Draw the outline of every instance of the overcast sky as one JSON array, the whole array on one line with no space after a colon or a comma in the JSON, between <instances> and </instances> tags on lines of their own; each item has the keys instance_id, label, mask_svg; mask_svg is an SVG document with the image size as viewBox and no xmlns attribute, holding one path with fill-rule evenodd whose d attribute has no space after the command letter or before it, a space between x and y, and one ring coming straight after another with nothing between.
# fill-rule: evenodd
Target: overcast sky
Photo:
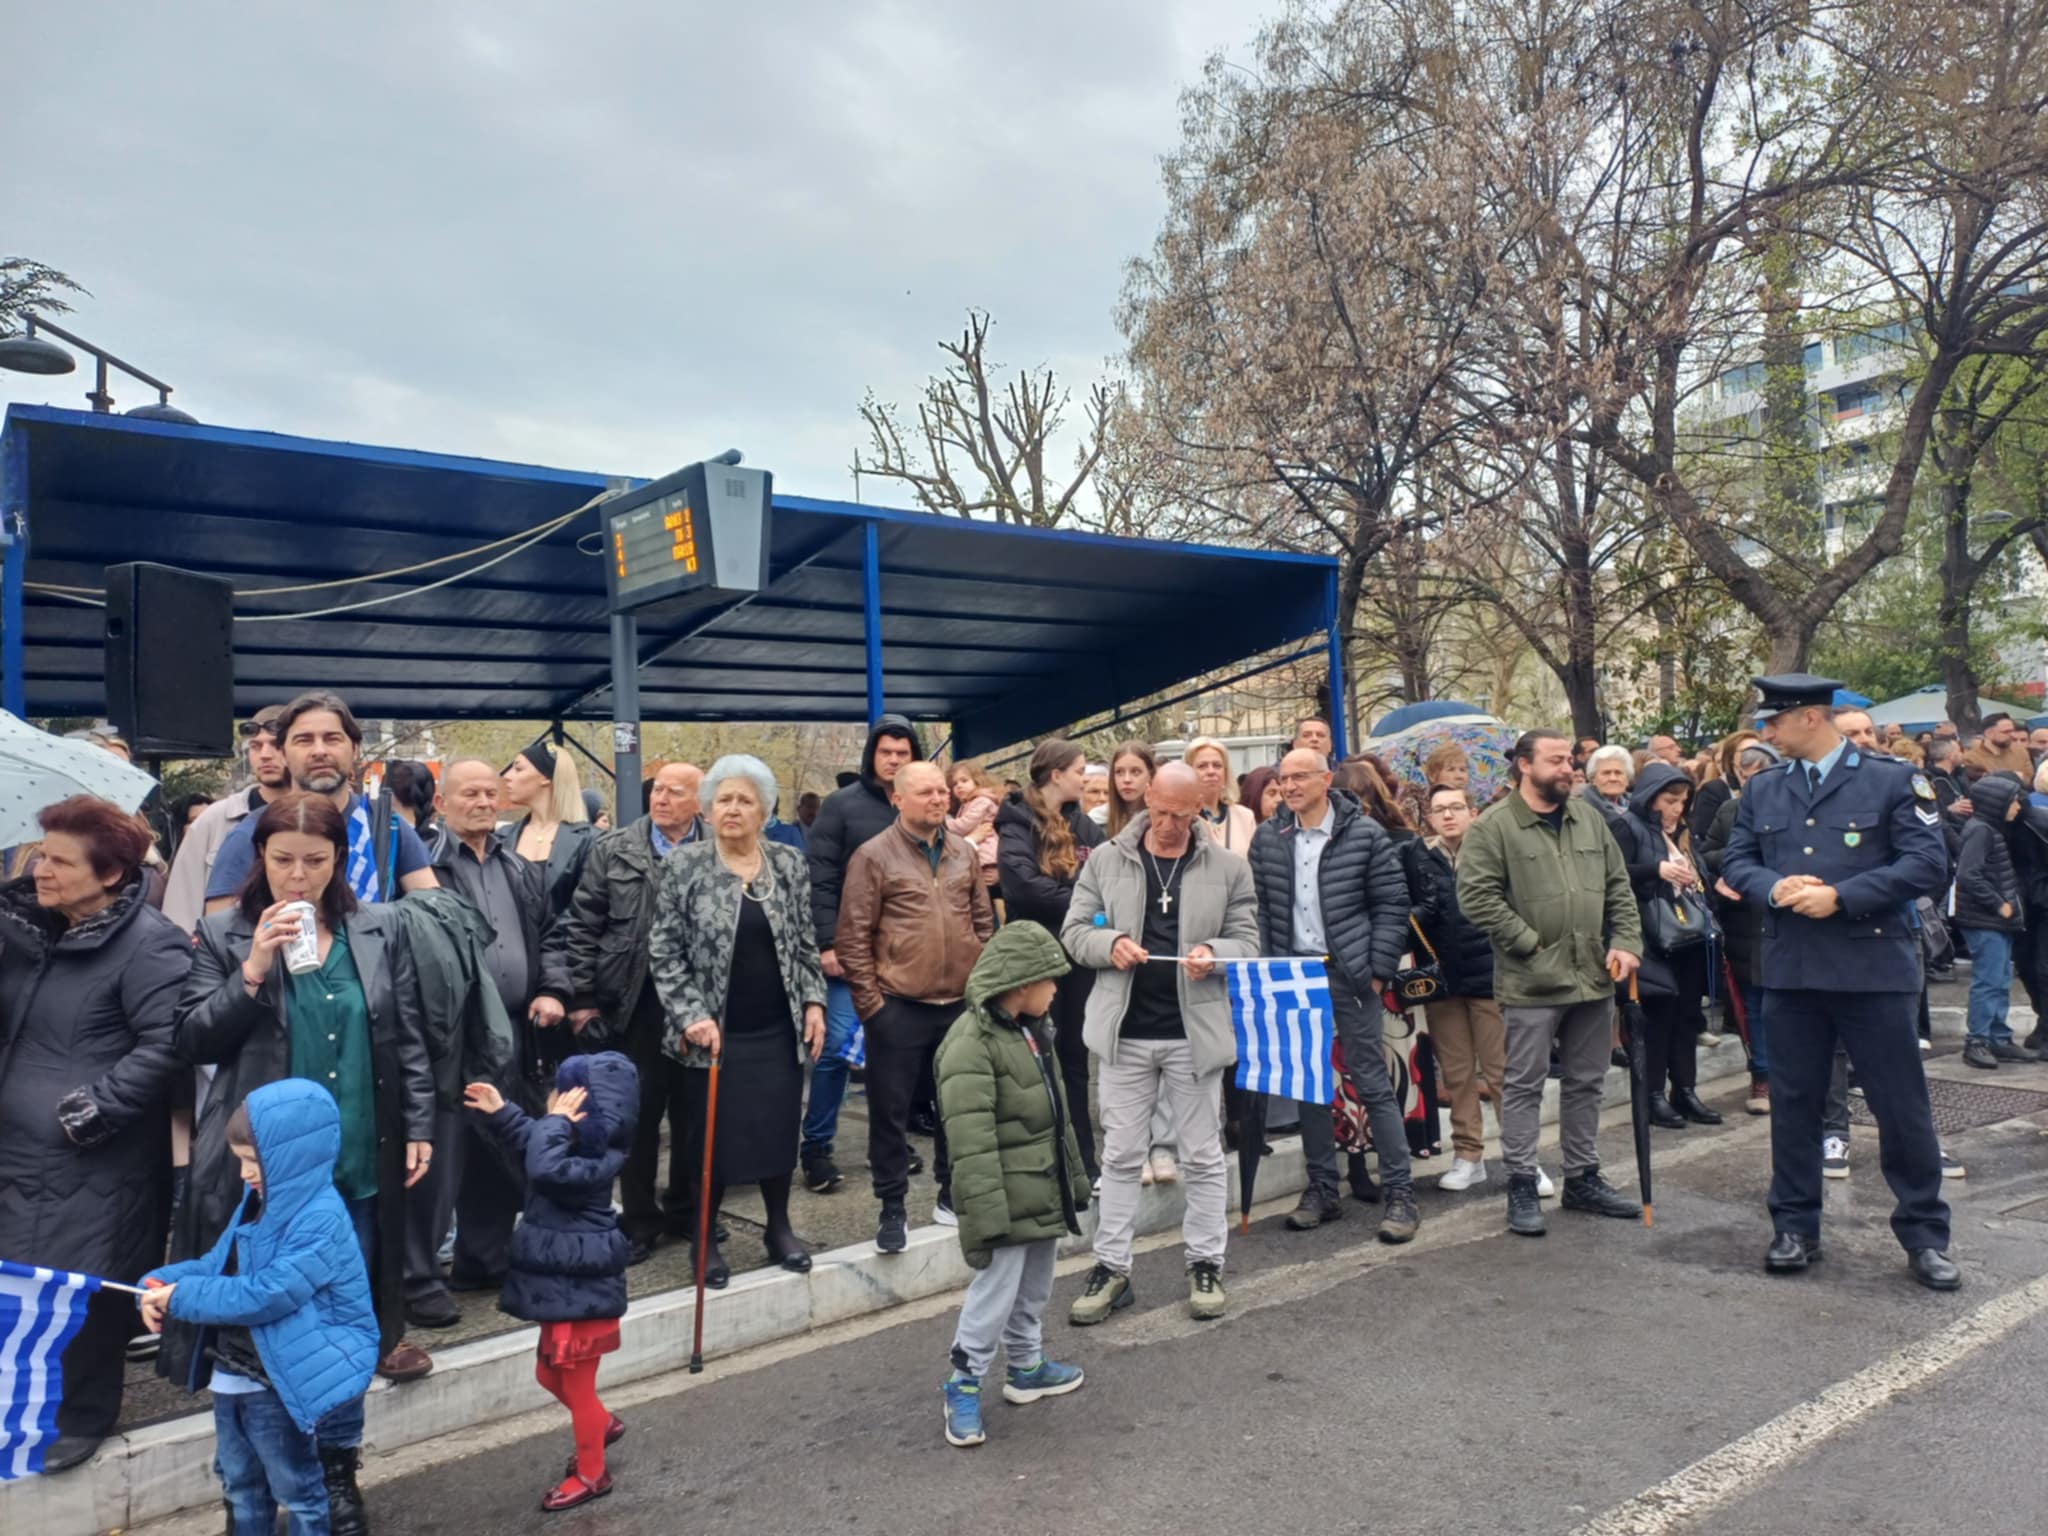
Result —
<instances>
[{"instance_id":1,"label":"overcast sky","mask_svg":"<svg viewBox=\"0 0 2048 1536\"><path fill-rule=\"evenodd\" d=\"M846 497L863 389L908 403L971 304L992 310L999 360L1053 365L1080 390L1119 346L1112 315L1124 261L1149 246L1163 206L1156 163L1178 138L1178 93L1214 49L1244 55L1264 0L1038 0L1019 6L759 0L752 4L603 0L586 5L355 0L345 6L138 4L41 7L0 102L8 171L0 249L58 265L87 286L70 326L175 385L177 402L206 422L651 476L734 444L790 491ZM0 398L83 405L84 370L57 380L0 373ZM117 380L118 409L147 397Z\"/></svg>"}]
</instances>

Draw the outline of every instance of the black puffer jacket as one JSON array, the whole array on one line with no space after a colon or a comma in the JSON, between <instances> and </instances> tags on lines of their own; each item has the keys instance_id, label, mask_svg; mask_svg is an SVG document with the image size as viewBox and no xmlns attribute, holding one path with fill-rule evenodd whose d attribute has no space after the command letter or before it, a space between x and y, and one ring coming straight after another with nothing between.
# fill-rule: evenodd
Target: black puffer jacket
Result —
<instances>
[{"instance_id":1,"label":"black puffer jacket","mask_svg":"<svg viewBox=\"0 0 2048 1536\"><path fill-rule=\"evenodd\" d=\"M161 1262L169 1198L169 1102L173 1085L185 1075L173 1049L175 1006L191 964L191 946L182 931L146 904L142 882L129 885L110 907L68 928L37 903L31 876L0 887L0 1256L22 1263L90 1273L126 1283Z\"/></svg>"},{"instance_id":2,"label":"black puffer jacket","mask_svg":"<svg viewBox=\"0 0 2048 1536\"><path fill-rule=\"evenodd\" d=\"M1329 801L1336 815L1330 841L1318 864L1318 885L1326 946L1334 972L1362 995L1374 981L1391 979L1408 944L1409 892L1399 857L1385 830L1360 810L1357 800L1342 791L1332 791ZM1257 829L1249 853L1258 897L1261 944L1268 955L1299 954L1294 935L1293 907L1296 818L1284 807Z\"/></svg>"},{"instance_id":3,"label":"black puffer jacket","mask_svg":"<svg viewBox=\"0 0 2048 1536\"><path fill-rule=\"evenodd\" d=\"M1073 880L1045 874L1040 867L1040 835L1036 815L1019 793L1008 796L995 817L998 840L998 873L1008 921L1032 920L1056 935L1063 927L1081 865L1085 864L1089 851L1106 841L1105 832L1074 803L1064 807L1064 817L1075 842L1079 860Z\"/></svg>"},{"instance_id":4,"label":"black puffer jacket","mask_svg":"<svg viewBox=\"0 0 2048 1536\"><path fill-rule=\"evenodd\" d=\"M2023 802L2024 790L2017 779L2002 772L1985 775L1972 786L1971 797L1974 813L1963 826L1956 870L1954 921L1957 927L2018 933L2024 929L2023 890L2010 845L2018 824L2006 819L2015 801Z\"/></svg>"},{"instance_id":5,"label":"black puffer jacket","mask_svg":"<svg viewBox=\"0 0 2048 1536\"><path fill-rule=\"evenodd\" d=\"M626 1272L629 1244L619 1229L612 1205L612 1189L632 1146L639 1104L638 1076L630 1060L614 1051L570 1058L561 1068L557 1087L584 1087L588 1093L583 1118L573 1124L560 1116L531 1117L511 1102L493 1113L486 1123L524 1173L529 1196L514 1236L499 1308L514 1317L541 1322L596 1320L623 1316L627 1305Z\"/></svg>"},{"instance_id":6,"label":"black puffer jacket","mask_svg":"<svg viewBox=\"0 0 2048 1536\"><path fill-rule=\"evenodd\" d=\"M1629 813L1613 817L1608 823L1624 858L1642 918L1645 945L1640 969L1640 991L1647 997L1674 997L1696 1002L1707 986L1707 946L1697 946L1669 954L1659 951L1649 936L1654 931L1646 909L1651 901L1670 894L1670 886L1657 871L1668 856L1661 822L1651 805L1658 795L1675 784L1690 787L1689 777L1671 765L1652 760L1643 767L1629 793Z\"/></svg>"},{"instance_id":7,"label":"black puffer jacket","mask_svg":"<svg viewBox=\"0 0 2048 1536\"><path fill-rule=\"evenodd\" d=\"M874 775L875 744L883 736L908 737L916 759L924 756L921 740L907 717L886 713L876 720L863 747L859 778L825 798L804 841L809 862L812 912L820 951L830 950L835 942L841 893L848 863L860 846L892 825L896 818L889 787Z\"/></svg>"},{"instance_id":8,"label":"black puffer jacket","mask_svg":"<svg viewBox=\"0 0 2048 1536\"><path fill-rule=\"evenodd\" d=\"M1436 953L1450 997L1493 997L1493 948L1487 935L1464 917L1457 901L1455 868L1445 848L1435 839L1417 839L1402 844L1400 851L1409 888L1411 916Z\"/></svg>"}]
</instances>

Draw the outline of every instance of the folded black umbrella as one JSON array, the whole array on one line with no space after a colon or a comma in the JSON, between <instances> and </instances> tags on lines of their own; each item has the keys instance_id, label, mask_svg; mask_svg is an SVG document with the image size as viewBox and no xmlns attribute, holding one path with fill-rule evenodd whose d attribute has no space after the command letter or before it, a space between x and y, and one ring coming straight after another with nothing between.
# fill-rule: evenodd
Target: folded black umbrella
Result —
<instances>
[{"instance_id":1,"label":"folded black umbrella","mask_svg":"<svg viewBox=\"0 0 2048 1536\"><path fill-rule=\"evenodd\" d=\"M1249 1212L1253 1206L1257 1171L1264 1149L1267 1109L1267 1095L1261 1092L1246 1091L1242 1095L1238 1123L1240 1195L1240 1233L1249 1231Z\"/></svg>"},{"instance_id":2,"label":"folded black umbrella","mask_svg":"<svg viewBox=\"0 0 2048 1536\"><path fill-rule=\"evenodd\" d=\"M1632 1118L1644 1225L1653 1225L1652 1196L1650 1100L1656 1086L1649 1081L1646 1038L1647 1023L1640 1001L1636 974L1630 973L1628 999L1622 1006L1621 1015L1630 1074Z\"/></svg>"}]
</instances>

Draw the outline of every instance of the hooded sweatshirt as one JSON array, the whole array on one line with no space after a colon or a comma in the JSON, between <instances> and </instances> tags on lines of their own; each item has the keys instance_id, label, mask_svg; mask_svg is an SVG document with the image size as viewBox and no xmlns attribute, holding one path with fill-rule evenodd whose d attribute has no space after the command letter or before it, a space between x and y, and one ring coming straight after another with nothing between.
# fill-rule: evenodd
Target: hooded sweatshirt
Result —
<instances>
[{"instance_id":1,"label":"hooded sweatshirt","mask_svg":"<svg viewBox=\"0 0 2048 1536\"><path fill-rule=\"evenodd\" d=\"M861 845L890 826L896 819L889 786L876 777L874 763L876 743L885 735L909 739L915 759L924 758L922 742L911 722L904 715L884 714L874 722L864 745L858 778L824 799L805 841L809 864L812 912L820 950L834 947L842 887L847 863Z\"/></svg>"},{"instance_id":2,"label":"hooded sweatshirt","mask_svg":"<svg viewBox=\"0 0 2048 1536\"><path fill-rule=\"evenodd\" d=\"M2022 887L2011 845L2019 823L2007 820L2012 803L2022 800L2026 791L2018 781L2003 773L1990 773L1979 779L1972 787L1970 796L1975 813L1963 825L1956 867L1954 919L1958 927L2018 933L2025 928Z\"/></svg>"},{"instance_id":3,"label":"hooded sweatshirt","mask_svg":"<svg viewBox=\"0 0 2048 1536\"><path fill-rule=\"evenodd\" d=\"M951 1186L960 1244L971 1267L986 1267L995 1246L1034 1242L1079 1232L1078 1213L1088 1207L1090 1183L1074 1136L1046 1017L1020 1018L996 1006L995 1000L1013 988L1065 975L1071 967L1058 939L1036 923L1018 920L998 931L983 950L966 985L965 1010L950 1028L936 1055L935 1076L951 1161Z\"/></svg>"},{"instance_id":4,"label":"hooded sweatshirt","mask_svg":"<svg viewBox=\"0 0 2048 1536\"><path fill-rule=\"evenodd\" d=\"M322 1415L362 1395L378 1360L379 1334L366 1270L349 1210L332 1182L341 1139L339 1111L324 1087L304 1079L288 1079L256 1089L245 1101L264 1179L260 1214L250 1219L251 1193L246 1193L224 1233L207 1256L154 1271L154 1278L176 1286L169 1315L210 1330L236 1327L248 1329L265 1375L295 1424L309 1434ZM204 1387L211 1341L201 1341L188 1391Z\"/></svg>"}]
</instances>

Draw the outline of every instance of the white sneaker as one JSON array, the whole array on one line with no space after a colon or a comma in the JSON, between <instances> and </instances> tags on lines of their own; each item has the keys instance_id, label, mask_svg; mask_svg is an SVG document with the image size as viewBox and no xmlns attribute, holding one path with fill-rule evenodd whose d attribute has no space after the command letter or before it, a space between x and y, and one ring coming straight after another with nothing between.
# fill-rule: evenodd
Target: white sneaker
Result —
<instances>
[{"instance_id":1,"label":"white sneaker","mask_svg":"<svg viewBox=\"0 0 2048 1536\"><path fill-rule=\"evenodd\" d=\"M1696 1042L1699 1046L1711 1049L1719 1047L1724 1042L1725 1036L1712 1030L1706 1030L1698 1033L1696 1037Z\"/></svg>"},{"instance_id":2,"label":"white sneaker","mask_svg":"<svg viewBox=\"0 0 2048 1536\"><path fill-rule=\"evenodd\" d=\"M951 1205L949 1196L941 1196L935 1204L933 1215L933 1224L956 1229L959 1224L958 1216Z\"/></svg>"},{"instance_id":3,"label":"white sneaker","mask_svg":"<svg viewBox=\"0 0 2048 1536\"><path fill-rule=\"evenodd\" d=\"M1454 1192L1464 1191L1486 1183L1488 1175L1484 1161L1456 1158L1451 1168L1438 1179L1438 1187L1442 1190Z\"/></svg>"},{"instance_id":4,"label":"white sneaker","mask_svg":"<svg viewBox=\"0 0 2048 1536\"><path fill-rule=\"evenodd\" d=\"M1555 1184L1539 1165L1537 1172L1537 1187L1539 1198L1550 1198L1555 1196L1556 1192Z\"/></svg>"},{"instance_id":5,"label":"white sneaker","mask_svg":"<svg viewBox=\"0 0 2048 1536\"><path fill-rule=\"evenodd\" d=\"M1932 1044L1930 1039L1922 1037L1918 1041L1918 1049L1923 1053L1932 1053Z\"/></svg>"},{"instance_id":6,"label":"white sneaker","mask_svg":"<svg viewBox=\"0 0 2048 1536\"><path fill-rule=\"evenodd\" d=\"M1162 1184L1175 1183L1178 1179L1178 1170L1177 1161L1172 1151L1162 1148L1152 1152L1148 1165L1151 1182Z\"/></svg>"},{"instance_id":7,"label":"white sneaker","mask_svg":"<svg viewBox=\"0 0 2048 1536\"><path fill-rule=\"evenodd\" d=\"M1967 1169L1963 1162L1944 1147L1939 1150L1943 1179L1964 1179L1967 1175Z\"/></svg>"},{"instance_id":8,"label":"white sneaker","mask_svg":"<svg viewBox=\"0 0 2048 1536\"><path fill-rule=\"evenodd\" d=\"M1844 1179L1849 1177L1849 1144L1843 1137L1824 1137L1823 1152L1823 1176L1832 1179Z\"/></svg>"}]
</instances>

